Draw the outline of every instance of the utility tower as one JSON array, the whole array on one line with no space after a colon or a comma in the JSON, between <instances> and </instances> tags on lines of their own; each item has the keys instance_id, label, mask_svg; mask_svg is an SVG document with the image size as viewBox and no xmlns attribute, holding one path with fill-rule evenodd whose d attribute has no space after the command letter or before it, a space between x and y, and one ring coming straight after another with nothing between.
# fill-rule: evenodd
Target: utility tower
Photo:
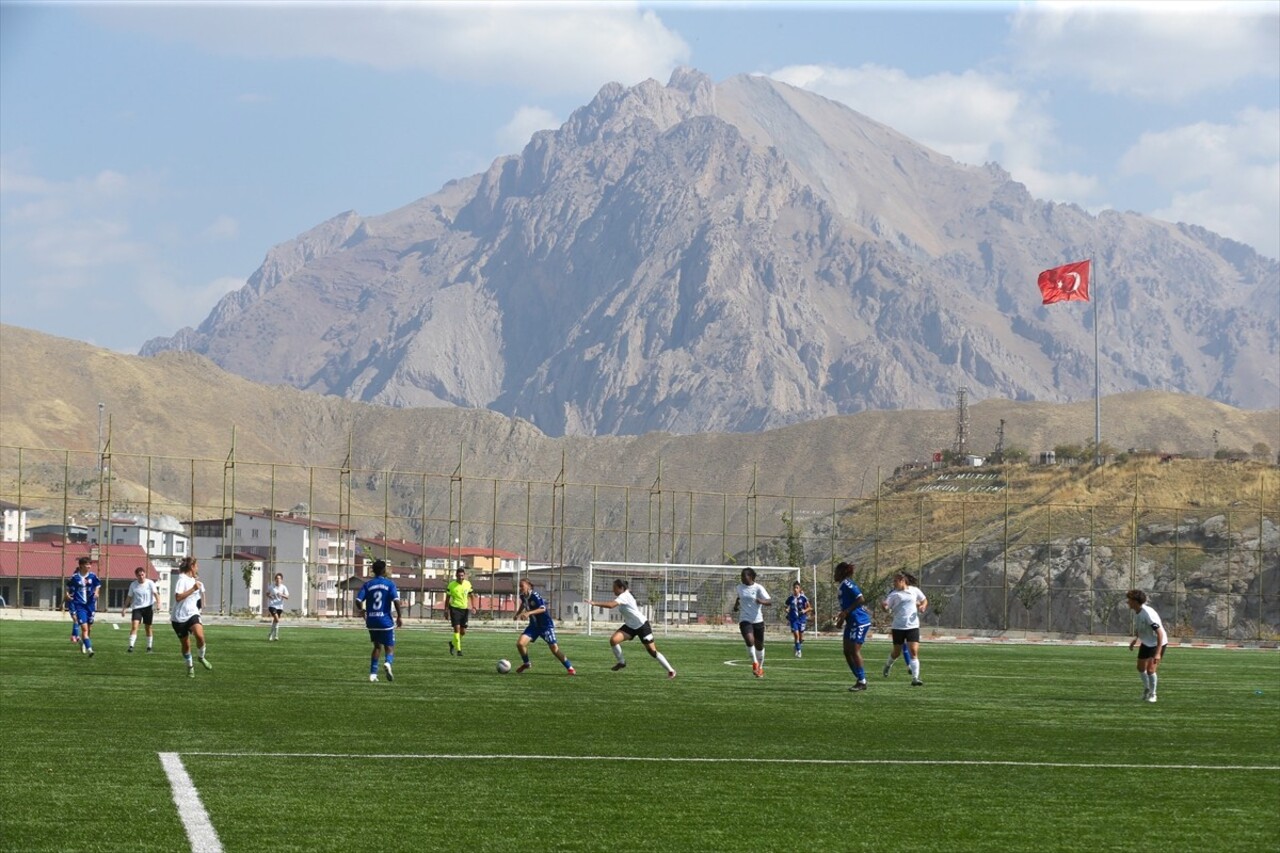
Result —
<instances>
[{"instance_id":1,"label":"utility tower","mask_svg":"<svg viewBox=\"0 0 1280 853\"><path fill-rule=\"evenodd\" d=\"M997 442L991 458L995 464L1003 464L1004 460L1005 419L1000 419L997 434Z\"/></svg>"},{"instance_id":2,"label":"utility tower","mask_svg":"<svg viewBox=\"0 0 1280 853\"><path fill-rule=\"evenodd\" d=\"M967 386L961 386L957 394L957 420L953 451L958 459L966 455L969 442L969 417L967 405Z\"/></svg>"}]
</instances>

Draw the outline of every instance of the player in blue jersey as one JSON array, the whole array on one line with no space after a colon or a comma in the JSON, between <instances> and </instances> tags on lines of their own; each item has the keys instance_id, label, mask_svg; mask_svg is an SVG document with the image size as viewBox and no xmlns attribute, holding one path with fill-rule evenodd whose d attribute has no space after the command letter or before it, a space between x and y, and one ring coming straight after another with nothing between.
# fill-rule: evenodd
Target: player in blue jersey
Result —
<instances>
[{"instance_id":1,"label":"player in blue jersey","mask_svg":"<svg viewBox=\"0 0 1280 853\"><path fill-rule=\"evenodd\" d=\"M557 640L553 621L546 600L534 590L532 582L526 578L519 581L520 599L520 606L515 616L516 621L523 617L529 617L529 623L517 641L517 649L523 663L515 670L521 674L532 666L527 652L529 645L539 639L543 639L553 654L564 666L568 675L573 676L576 672L570 661L560 649Z\"/></svg>"},{"instance_id":2,"label":"player in blue jersey","mask_svg":"<svg viewBox=\"0 0 1280 853\"><path fill-rule=\"evenodd\" d=\"M94 653L91 636L97 602L102 581L90 569L90 557L80 557L77 562L77 570L68 579L66 585L68 602L71 609L73 618L80 625L82 652L92 657Z\"/></svg>"},{"instance_id":3,"label":"player in blue jersey","mask_svg":"<svg viewBox=\"0 0 1280 853\"><path fill-rule=\"evenodd\" d=\"M840 609L836 622L837 627L844 624L843 647L845 659L856 680L850 691L863 691L868 688L862 654L862 646L871 633L871 615L865 606L863 593L852 577L854 568L850 562L840 562L835 566L834 578L838 586Z\"/></svg>"},{"instance_id":4,"label":"player in blue jersey","mask_svg":"<svg viewBox=\"0 0 1280 853\"><path fill-rule=\"evenodd\" d=\"M809 600L803 591L802 584L798 581L793 584L792 595L786 599L786 603L789 626L793 634L794 646L794 654L796 658L801 658L804 635L807 629L807 621L812 611Z\"/></svg>"},{"instance_id":5,"label":"player in blue jersey","mask_svg":"<svg viewBox=\"0 0 1280 853\"><path fill-rule=\"evenodd\" d=\"M395 640L395 628L402 627L401 607L397 588L393 581L385 577L387 563L380 559L371 564L374 577L365 582L356 595L356 606L362 610L373 646L370 667L369 682L378 682L378 667L380 650L384 653L383 667L388 681L394 681L393 668Z\"/></svg>"}]
</instances>

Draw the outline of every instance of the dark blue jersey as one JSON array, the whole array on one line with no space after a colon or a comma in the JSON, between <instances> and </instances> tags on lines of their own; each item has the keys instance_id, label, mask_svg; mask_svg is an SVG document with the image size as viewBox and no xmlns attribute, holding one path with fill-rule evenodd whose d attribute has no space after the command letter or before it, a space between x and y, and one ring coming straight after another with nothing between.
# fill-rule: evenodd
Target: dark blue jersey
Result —
<instances>
[{"instance_id":1,"label":"dark blue jersey","mask_svg":"<svg viewBox=\"0 0 1280 853\"><path fill-rule=\"evenodd\" d=\"M809 599L803 594L789 596L786 603L789 620L796 621L807 618L807 612L809 608Z\"/></svg>"},{"instance_id":2,"label":"dark blue jersey","mask_svg":"<svg viewBox=\"0 0 1280 853\"><path fill-rule=\"evenodd\" d=\"M374 577L364 583L356 596L356 601L361 603L365 613L366 627L370 629L386 629L395 627L393 602L399 600L398 590L394 582L384 577Z\"/></svg>"},{"instance_id":3,"label":"dark blue jersey","mask_svg":"<svg viewBox=\"0 0 1280 853\"><path fill-rule=\"evenodd\" d=\"M522 593L520 597L522 609L526 612L544 607L544 612L530 617L529 627L541 632L554 627L554 622L547 607L547 602L537 591L531 591L528 595Z\"/></svg>"},{"instance_id":4,"label":"dark blue jersey","mask_svg":"<svg viewBox=\"0 0 1280 853\"><path fill-rule=\"evenodd\" d=\"M91 609L95 608L95 593L101 585L100 579L92 571L82 575L78 572L72 574L68 579L66 585L70 600L72 604Z\"/></svg>"},{"instance_id":5,"label":"dark blue jersey","mask_svg":"<svg viewBox=\"0 0 1280 853\"><path fill-rule=\"evenodd\" d=\"M838 590L840 605L842 611L848 610L864 595L852 578L847 578L841 582ZM851 611L848 617L848 621L859 625L870 623L871 619L870 612L863 606L858 606Z\"/></svg>"}]
</instances>

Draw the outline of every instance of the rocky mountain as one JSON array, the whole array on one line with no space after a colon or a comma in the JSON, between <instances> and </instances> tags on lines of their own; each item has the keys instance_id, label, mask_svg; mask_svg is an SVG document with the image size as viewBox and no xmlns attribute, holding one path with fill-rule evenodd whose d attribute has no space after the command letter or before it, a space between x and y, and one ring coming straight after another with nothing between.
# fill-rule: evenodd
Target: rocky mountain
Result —
<instances>
[{"instance_id":1,"label":"rocky mountain","mask_svg":"<svg viewBox=\"0 0 1280 853\"><path fill-rule=\"evenodd\" d=\"M964 384L972 400L1090 400L1094 391L1094 312L1080 303L1043 307L1034 281L1039 270L1084 257L1094 258L1102 393L1171 389L1246 408L1273 408L1280 399L1280 264L1201 228L1112 211L1099 214L1035 199L996 165L964 166L832 101L763 77L738 76L717 84L698 72L681 69L667 84L608 85L557 130L537 133L521 153L396 211L368 218L347 212L274 249L243 289L224 298L199 328L147 343L143 355L189 349L248 379L399 407L454 406L485 408L530 421L551 436L758 431L861 410L949 407Z\"/></svg>"}]
</instances>

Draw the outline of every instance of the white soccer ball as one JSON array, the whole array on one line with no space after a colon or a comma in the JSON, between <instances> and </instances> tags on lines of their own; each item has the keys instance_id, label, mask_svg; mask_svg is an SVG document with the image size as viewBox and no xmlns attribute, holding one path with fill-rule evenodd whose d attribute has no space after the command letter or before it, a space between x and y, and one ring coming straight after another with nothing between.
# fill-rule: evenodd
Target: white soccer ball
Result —
<instances>
[{"instance_id":1,"label":"white soccer ball","mask_svg":"<svg viewBox=\"0 0 1280 853\"><path fill-rule=\"evenodd\" d=\"M496 665L496 669L499 674L505 674L511 671L511 664L509 660L505 659L499 659Z\"/></svg>"}]
</instances>

